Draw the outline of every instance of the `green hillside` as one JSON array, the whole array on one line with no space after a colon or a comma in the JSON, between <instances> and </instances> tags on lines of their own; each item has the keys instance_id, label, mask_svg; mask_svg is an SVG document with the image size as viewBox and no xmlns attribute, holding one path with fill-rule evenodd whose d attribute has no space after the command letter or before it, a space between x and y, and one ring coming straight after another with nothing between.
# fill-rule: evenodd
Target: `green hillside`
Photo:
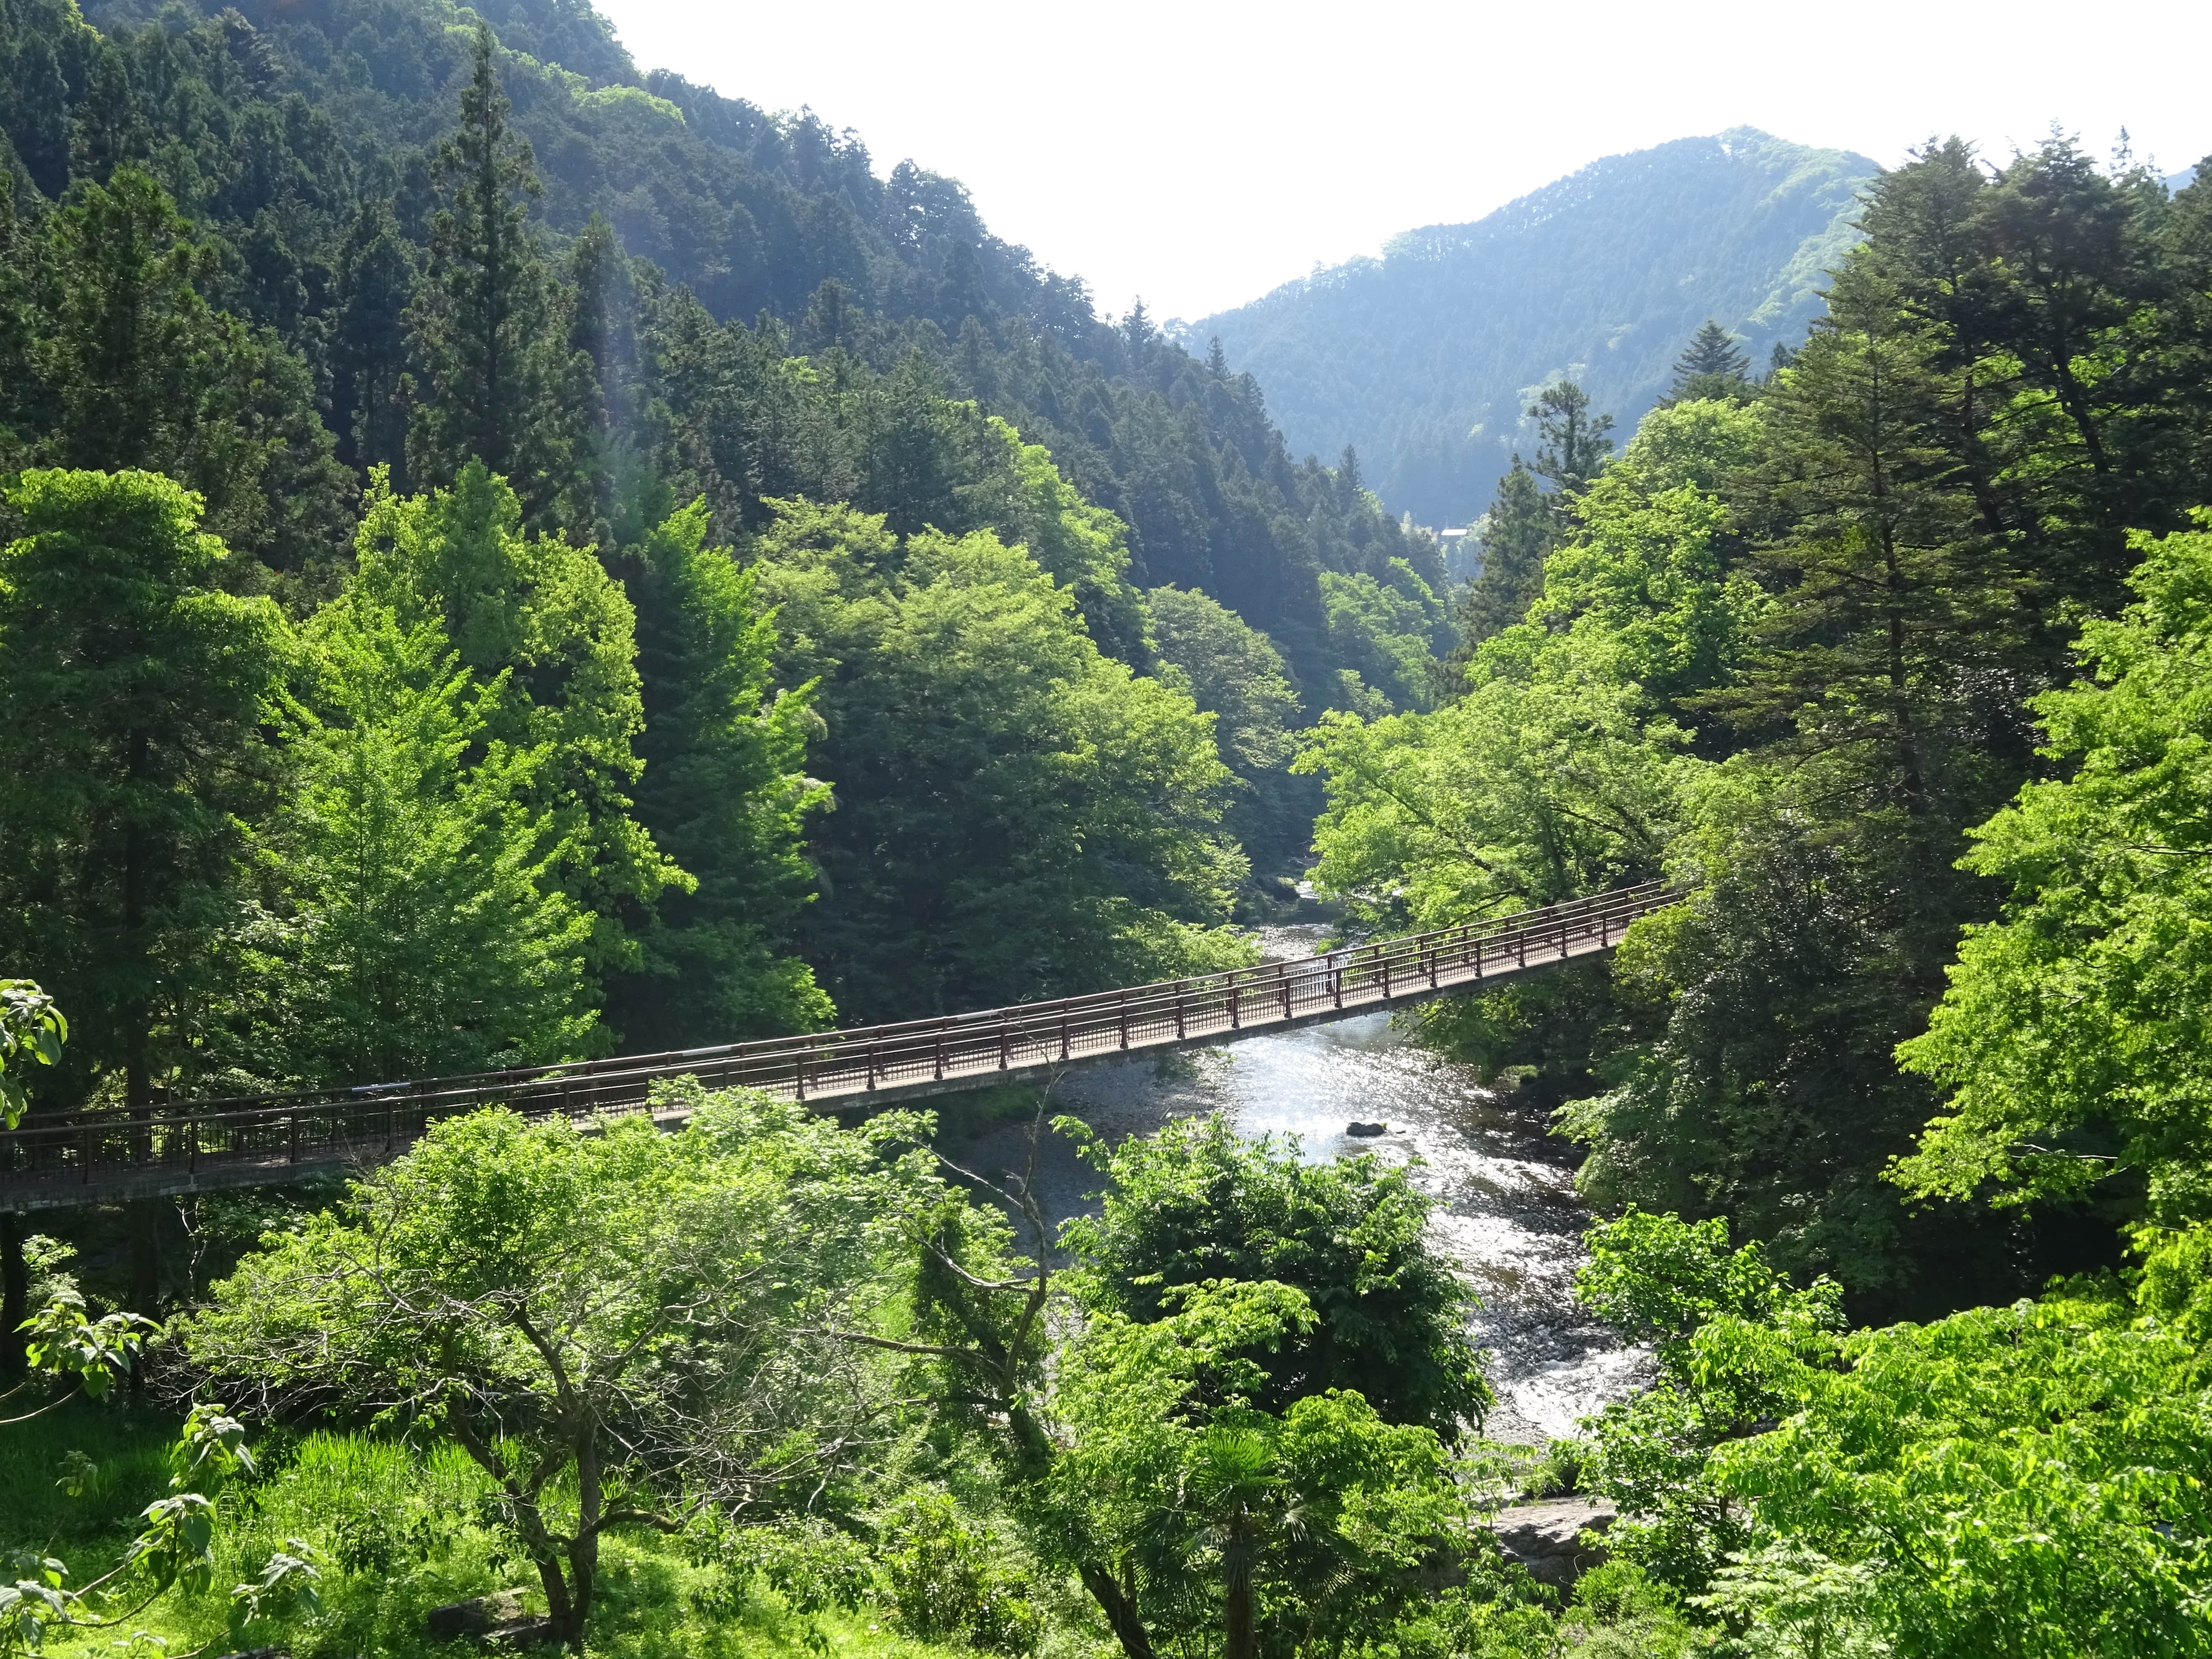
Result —
<instances>
[{"instance_id":1,"label":"green hillside","mask_svg":"<svg viewBox=\"0 0 2212 1659\"><path fill-rule=\"evenodd\" d=\"M1188 327L1193 342L1218 335L1231 366L1255 376L1294 451L1334 457L1351 443L1382 498L1425 523L1462 523L1483 511L1514 449L1525 447L1522 416L1534 388L1563 375L1576 379L1628 429L1665 388L1672 360L1704 319L1717 318L1763 362L1773 342L1796 343L1819 306L1825 273L1854 240L1857 194L1876 166L1857 154L1802 147L1741 127L1597 161L1471 224L1422 228L1394 239L1380 259L1355 259Z\"/></svg>"}]
</instances>

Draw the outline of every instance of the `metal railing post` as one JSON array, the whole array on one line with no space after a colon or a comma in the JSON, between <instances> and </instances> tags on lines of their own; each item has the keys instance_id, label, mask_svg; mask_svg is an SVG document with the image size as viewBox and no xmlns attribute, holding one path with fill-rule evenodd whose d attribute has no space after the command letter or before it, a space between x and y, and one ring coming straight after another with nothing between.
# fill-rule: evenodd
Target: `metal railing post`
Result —
<instances>
[{"instance_id":1,"label":"metal railing post","mask_svg":"<svg viewBox=\"0 0 2212 1659\"><path fill-rule=\"evenodd\" d=\"M1120 993L1118 1006L1119 1047L1124 1050L1128 1048L1130 1040L1127 1008L1127 993L1125 989Z\"/></svg>"},{"instance_id":2,"label":"metal railing post","mask_svg":"<svg viewBox=\"0 0 2212 1659\"><path fill-rule=\"evenodd\" d=\"M1011 1023L1003 1018L999 1024L1000 1048L1000 1057L999 1070L1010 1070L1011 1051Z\"/></svg>"},{"instance_id":3,"label":"metal railing post","mask_svg":"<svg viewBox=\"0 0 2212 1659\"><path fill-rule=\"evenodd\" d=\"M1235 976L1232 971L1229 989L1229 1010L1232 1030L1241 1030L1241 1012L1239 990Z\"/></svg>"},{"instance_id":4,"label":"metal railing post","mask_svg":"<svg viewBox=\"0 0 2212 1659\"><path fill-rule=\"evenodd\" d=\"M1182 981L1177 981L1176 1001L1176 1035L1179 1041L1186 1037L1185 1020L1185 993Z\"/></svg>"},{"instance_id":5,"label":"metal railing post","mask_svg":"<svg viewBox=\"0 0 2212 1659\"><path fill-rule=\"evenodd\" d=\"M867 1046L865 1056L867 1071L866 1088L872 1092L877 1088L878 1076L878 1045L872 1043Z\"/></svg>"},{"instance_id":6,"label":"metal railing post","mask_svg":"<svg viewBox=\"0 0 2212 1659\"><path fill-rule=\"evenodd\" d=\"M1069 1001L1064 999L1060 1006L1059 1020L1060 1044L1060 1060L1066 1062L1071 1056L1071 1008Z\"/></svg>"},{"instance_id":7,"label":"metal railing post","mask_svg":"<svg viewBox=\"0 0 2212 1659\"><path fill-rule=\"evenodd\" d=\"M934 1069L934 1079L941 1082L945 1078L946 1060L946 1048L944 1032L941 1027L935 1036L933 1045Z\"/></svg>"}]
</instances>

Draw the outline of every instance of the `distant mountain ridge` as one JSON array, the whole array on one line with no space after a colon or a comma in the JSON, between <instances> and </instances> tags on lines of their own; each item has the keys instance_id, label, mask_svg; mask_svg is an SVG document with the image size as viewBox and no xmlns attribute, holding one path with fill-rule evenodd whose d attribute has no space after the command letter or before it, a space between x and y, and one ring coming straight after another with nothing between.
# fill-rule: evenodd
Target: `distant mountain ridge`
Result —
<instances>
[{"instance_id":1,"label":"distant mountain ridge","mask_svg":"<svg viewBox=\"0 0 2212 1659\"><path fill-rule=\"evenodd\" d=\"M1856 153L1801 146L1747 127L1598 161L1470 224L1429 226L1394 237L1380 258L1359 258L1285 285L1258 301L1179 329L1199 349L1218 334L1232 368L1255 374L1294 450L1334 459L1347 442L1359 452L1366 480L1390 506L1427 523L1462 523L1485 509L1498 474L1526 441L1523 412L1535 387L1571 374L1627 429L1664 391L1674 356L1708 315L1734 331L1760 364L1776 341L1795 343L1820 307L1825 274L1855 241L1858 191L1879 167Z\"/></svg>"}]
</instances>

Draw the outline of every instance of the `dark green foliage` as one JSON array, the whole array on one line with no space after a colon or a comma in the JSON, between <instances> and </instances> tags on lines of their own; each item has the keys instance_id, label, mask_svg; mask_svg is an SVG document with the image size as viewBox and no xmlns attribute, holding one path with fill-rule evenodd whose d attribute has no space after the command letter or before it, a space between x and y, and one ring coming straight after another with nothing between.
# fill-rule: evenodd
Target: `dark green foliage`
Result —
<instances>
[{"instance_id":1,"label":"dark green foliage","mask_svg":"<svg viewBox=\"0 0 2212 1659\"><path fill-rule=\"evenodd\" d=\"M219 934L230 918L226 896L246 854L248 830L270 807L277 759L265 730L285 666L289 632L269 599L233 598L216 586L226 550L200 529L198 499L159 475L50 471L27 472L6 496L21 531L0 556L0 769L10 781L0 796L0 957L37 977L74 1018L76 1032L60 1071L63 1091L79 1097L95 1077L139 1109L189 1060L196 1029L222 977Z\"/></svg>"},{"instance_id":2,"label":"dark green foliage","mask_svg":"<svg viewBox=\"0 0 2212 1659\"><path fill-rule=\"evenodd\" d=\"M407 444L411 476L428 487L446 486L471 459L516 483L533 525L544 526L571 483L577 390L565 346L555 327L549 276L526 205L540 189L527 144L507 127L508 102L494 67L494 37L485 23L477 31L471 81L461 98L459 129L438 149L431 172L443 200L432 222L428 259L408 319L416 352L425 368L426 386Z\"/></svg>"},{"instance_id":3,"label":"dark green foliage","mask_svg":"<svg viewBox=\"0 0 2212 1659\"><path fill-rule=\"evenodd\" d=\"M1674 378L1662 404L1720 398L1746 401L1753 391L1748 375L1749 358L1736 346L1734 337L1710 317L1700 327L1674 366ZM1786 349L1781 342L1776 342L1777 351Z\"/></svg>"},{"instance_id":4,"label":"dark green foliage","mask_svg":"<svg viewBox=\"0 0 2212 1659\"><path fill-rule=\"evenodd\" d=\"M1546 387L1527 411L1542 442L1533 471L1552 483L1563 505L1582 494L1605 464L1614 445L1608 434L1614 423L1612 414L1593 414L1589 396L1572 380L1562 380Z\"/></svg>"},{"instance_id":5,"label":"dark green foliage","mask_svg":"<svg viewBox=\"0 0 2212 1659\"><path fill-rule=\"evenodd\" d=\"M809 687L770 687L775 629L752 573L738 569L728 550L707 544L705 507L696 502L657 525L626 557L627 586L637 609L638 661L645 719L635 811L655 842L696 884L666 895L642 927L641 968L616 981L607 1016L628 1048L661 1049L808 1029L827 1023L833 1010L805 963L776 955L808 895L812 872L801 854L806 817L827 806L828 788L801 772L809 729L819 725Z\"/></svg>"},{"instance_id":6,"label":"dark green foliage","mask_svg":"<svg viewBox=\"0 0 2212 1659\"><path fill-rule=\"evenodd\" d=\"M1498 482L1496 497L1480 530L1481 561L1480 569L1462 594L1453 619L1462 639L1462 655L1522 619L1543 589L1545 561L1559 538L1559 520L1539 488L1534 474L1516 456L1512 470Z\"/></svg>"},{"instance_id":7,"label":"dark green foliage","mask_svg":"<svg viewBox=\"0 0 2212 1659\"><path fill-rule=\"evenodd\" d=\"M252 559L225 571L227 583L250 587L266 584L268 569L319 588L343 544L346 483L317 410L309 368L273 334L209 307L202 289L219 282L219 249L198 240L154 179L135 167L122 167L105 185L84 185L46 220L42 240L19 226L12 251L35 296L25 320L30 339L14 416L28 460L96 469L140 468L168 473L202 494L211 530Z\"/></svg>"},{"instance_id":8,"label":"dark green foliage","mask_svg":"<svg viewBox=\"0 0 2212 1659\"><path fill-rule=\"evenodd\" d=\"M374 201L357 209L338 251L335 273L337 305L332 349L332 422L341 458L362 473L381 465L393 469L394 482L404 489L408 351L406 312L416 280L416 252L402 235L388 204Z\"/></svg>"},{"instance_id":9,"label":"dark green foliage","mask_svg":"<svg viewBox=\"0 0 2212 1659\"><path fill-rule=\"evenodd\" d=\"M1102 1215L1068 1222L1063 1239L1083 1267L1088 1300L1144 1323L1159 1319L1177 1304L1176 1292L1212 1280L1276 1281L1304 1293L1318 1322L1275 1350L1247 1354L1266 1380L1243 1390L1261 1410L1281 1411L1300 1395L1354 1389L1389 1422L1426 1425L1448 1441L1479 1421L1491 1398L1463 1324L1468 1291L1424 1237L1429 1205L1400 1170L1385 1170L1371 1156L1310 1164L1273 1140L1244 1141L1222 1119L1207 1117L1126 1141L1098 1160L1110 1181Z\"/></svg>"}]
</instances>

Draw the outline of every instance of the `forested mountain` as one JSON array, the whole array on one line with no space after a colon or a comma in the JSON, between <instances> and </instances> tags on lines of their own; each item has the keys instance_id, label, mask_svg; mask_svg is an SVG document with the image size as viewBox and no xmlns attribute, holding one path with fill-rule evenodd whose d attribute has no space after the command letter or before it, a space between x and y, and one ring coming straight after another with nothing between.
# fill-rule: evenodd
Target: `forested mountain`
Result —
<instances>
[{"instance_id":1,"label":"forested mountain","mask_svg":"<svg viewBox=\"0 0 2212 1659\"><path fill-rule=\"evenodd\" d=\"M0 470L16 578L0 619L20 782L0 811L0 952L69 998L90 1023L53 1099L386 1076L991 1003L1228 961L1245 949L1221 929L1252 873L1297 868L1318 796L1287 773L1287 730L1324 708L1421 706L1429 653L1449 637L1434 544L1405 531L1347 468L1293 463L1253 383L1163 339L1144 316L1101 319L1081 289L989 235L957 185L903 164L883 179L856 138L635 69L588 7L524 3L486 21L432 0L80 14L67 0L8 0L0 12ZM204 732L131 725L153 689L208 715ZM122 681L73 678L96 640L135 642ZM198 804L151 839L127 826L179 791ZM70 561L113 583L68 603Z\"/></svg>"},{"instance_id":2,"label":"forested mountain","mask_svg":"<svg viewBox=\"0 0 2212 1659\"><path fill-rule=\"evenodd\" d=\"M1292 461L1250 382L1194 360L1137 314L1116 325L1097 316L1080 282L1041 270L1027 252L991 236L959 184L903 162L882 178L860 139L811 115L775 116L662 70L642 76L588 6L522 0L493 12L501 81L544 189L530 217L556 253L600 215L622 249L720 322L780 319L792 354L839 346L888 373L915 350L934 391L981 401L1051 450L1066 477L1127 525L1135 583L1204 587L1272 634L1302 679L1333 680L1320 572L1388 574L1394 556L1434 580L1428 552L1359 494ZM95 5L86 29L61 0L9 0L0 64L9 170L46 200L125 161L142 161L219 250L200 283L211 303L273 330L310 368L315 397L352 467L405 463L391 404L410 368L401 319L433 232L432 153L455 121L471 47L463 15L437 0L352 0L187 10ZM647 415L649 398L608 411L616 428Z\"/></svg>"},{"instance_id":3,"label":"forested mountain","mask_svg":"<svg viewBox=\"0 0 2212 1659\"><path fill-rule=\"evenodd\" d=\"M1395 237L1380 258L1360 258L1288 284L1252 303L1188 325L1187 339L1220 338L1231 365L1259 379L1293 449L1331 455L1353 445L1382 497L1425 524L1465 524L1482 513L1514 450L1529 448L1525 410L1536 388L1562 377L1574 380L1630 428L1667 386L1672 358L1705 318L1717 319L1763 365L1772 346L1800 344L1826 276L1854 240L1857 193L1877 169L1865 156L1796 145L1746 127L1599 161L1471 224L1430 226Z\"/></svg>"}]
</instances>

